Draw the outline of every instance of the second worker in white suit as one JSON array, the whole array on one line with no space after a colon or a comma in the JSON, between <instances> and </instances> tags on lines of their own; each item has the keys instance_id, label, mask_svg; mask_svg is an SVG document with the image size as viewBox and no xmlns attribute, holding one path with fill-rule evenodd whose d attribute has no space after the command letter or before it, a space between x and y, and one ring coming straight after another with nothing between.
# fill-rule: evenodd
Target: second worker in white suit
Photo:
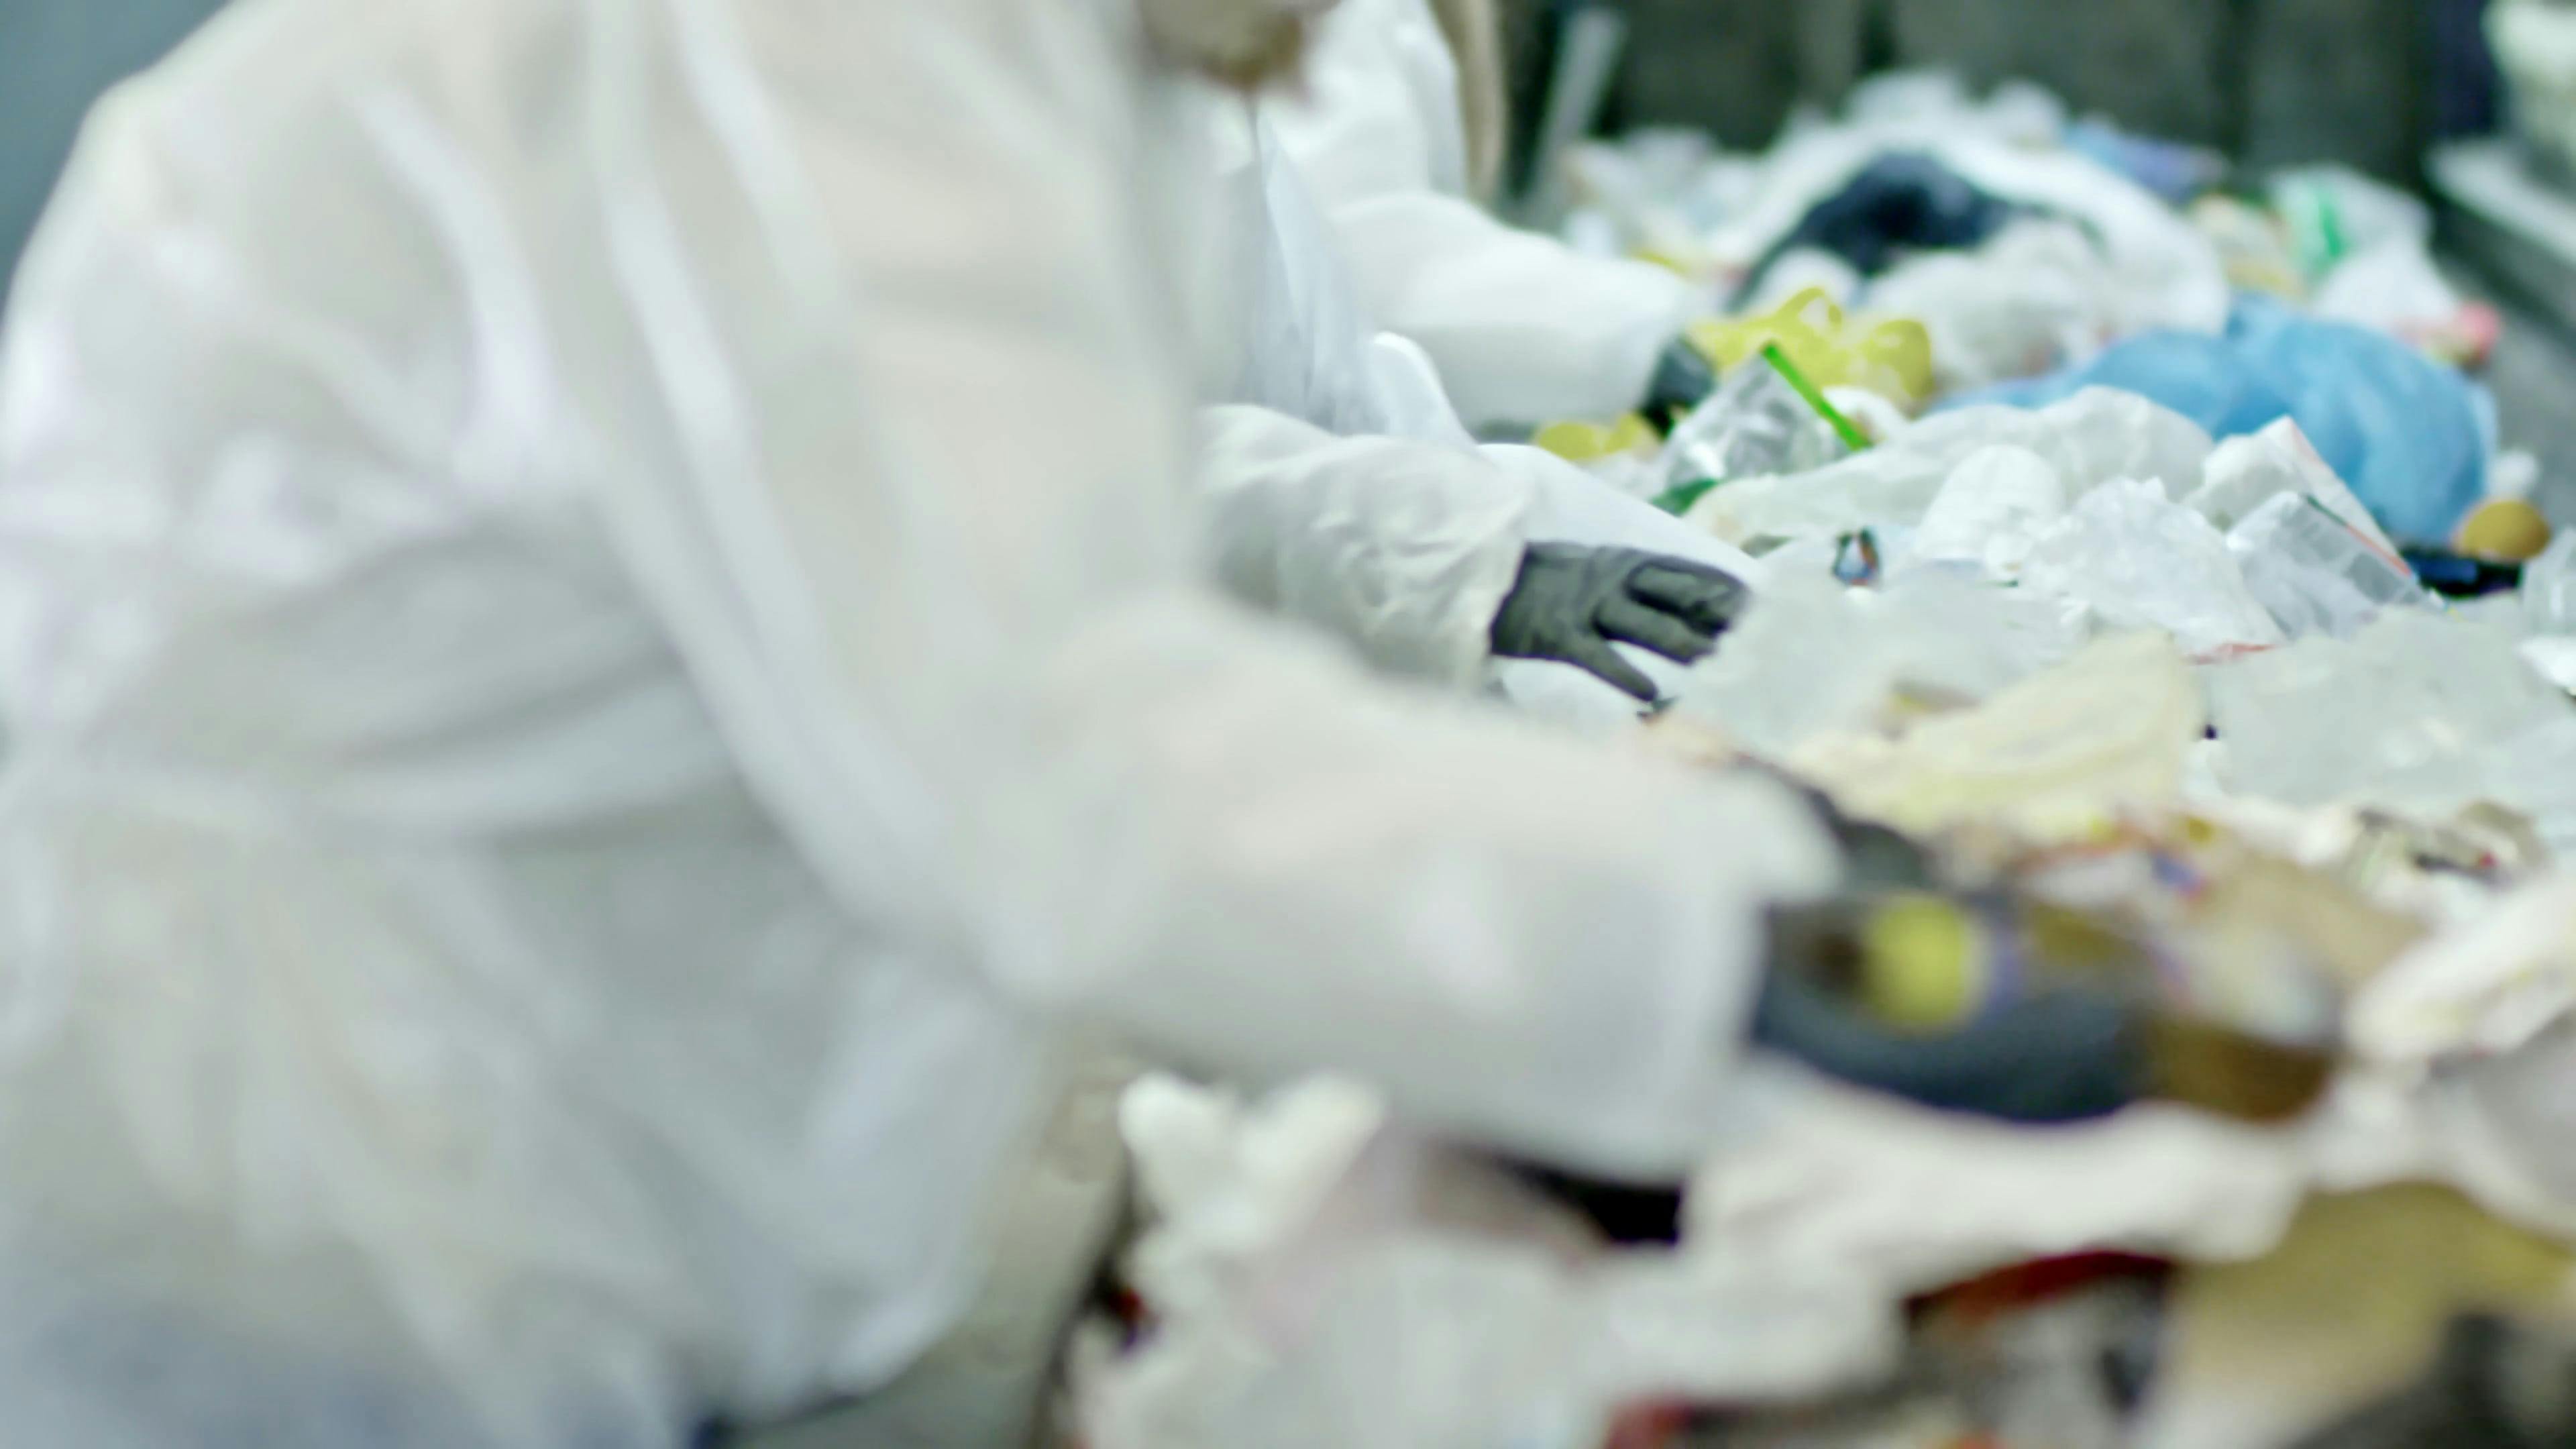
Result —
<instances>
[{"instance_id":1,"label":"second worker in white suit","mask_svg":"<svg viewBox=\"0 0 2576 1449\"><path fill-rule=\"evenodd\" d=\"M1505 125L1492 0L1347 0L1319 24L1303 87L1264 108L1341 241L1363 300L1382 326L1417 343L1430 355L1459 414L1473 430L1687 407L1709 388L1708 364L1679 337L1684 324L1709 312L1714 300L1702 287L1649 262L1581 254L1553 238L1508 226L1478 204L1493 191Z\"/></svg>"}]
</instances>

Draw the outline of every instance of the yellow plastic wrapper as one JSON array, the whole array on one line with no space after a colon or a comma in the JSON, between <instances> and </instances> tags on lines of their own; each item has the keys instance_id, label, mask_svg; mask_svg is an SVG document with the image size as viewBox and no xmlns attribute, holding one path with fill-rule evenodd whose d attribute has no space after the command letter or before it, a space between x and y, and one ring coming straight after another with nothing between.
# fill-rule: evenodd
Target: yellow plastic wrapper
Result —
<instances>
[{"instance_id":1,"label":"yellow plastic wrapper","mask_svg":"<svg viewBox=\"0 0 2576 1449\"><path fill-rule=\"evenodd\" d=\"M1811 288L1799 293L1773 313L1738 319L1703 319L1686 327L1685 337L1722 373L1760 354L1766 346L1777 345L1801 374L1819 388L1856 387L1885 396L1910 410L1930 400L1935 385L1930 337L1920 322L1904 318L1849 317L1822 289Z\"/></svg>"},{"instance_id":2,"label":"yellow plastic wrapper","mask_svg":"<svg viewBox=\"0 0 2576 1449\"><path fill-rule=\"evenodd\" d=\"M1652 454L1660 445L1660 439L1650 424L1639 414L1627 413L1608 425L1582 421L1559 421L1543 427L1532 437L1532 445L1577 465L1589 465L1604 459L1630 453Z\"/></svg>"}]
</instances>

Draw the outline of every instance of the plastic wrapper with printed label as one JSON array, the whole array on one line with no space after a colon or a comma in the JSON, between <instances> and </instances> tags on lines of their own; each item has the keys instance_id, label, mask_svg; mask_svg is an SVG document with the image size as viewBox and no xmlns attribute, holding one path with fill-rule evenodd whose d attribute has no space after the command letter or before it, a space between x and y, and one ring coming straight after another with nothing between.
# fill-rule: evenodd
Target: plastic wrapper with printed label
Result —
<instances>
[{"instance_id":1,"label":"plastic wrapper with printed label","mask_svg":"<svg viewBox=\"0 0 2576 1449\"><path fill-rule=\"evenodd\" d=\"M2278 493L2229 531L2226 544L2239 563L2244 581L2291 639L2321 633L2347 638L2367 624L2381 608L2423 604L2427 596L2403 561L2382 553L2309 494Z\"/></svg>"},{"instance_id":2,"label":"plastic wrapper with printed label","mask_svg":"<svg viewBox=\"0 0 2576 1449\"><path fill-rule=\"evenodd\" d=\"M2322 458L2293 419L2282 419L2253 434L2220 441L2207 460L2200 486L2183 500L2222 530L2230 530L2274 496L2288 491L2308 495L2361 535L2379 552L2394 558L2399 550L2357 496Z\"/></svg>"}]
</instances>

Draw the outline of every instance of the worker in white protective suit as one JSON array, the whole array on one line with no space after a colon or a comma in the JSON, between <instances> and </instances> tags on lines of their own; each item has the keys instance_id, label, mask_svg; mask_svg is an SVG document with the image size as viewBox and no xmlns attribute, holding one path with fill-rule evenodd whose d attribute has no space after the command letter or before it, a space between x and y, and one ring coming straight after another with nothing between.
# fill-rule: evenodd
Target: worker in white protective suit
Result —
<instances>
[{"instance_id":1,"label":"worker in white protective suit","mask_svg":"<svg viewBox=\"0 0 2576 1449\"><path fill-rule=\"evenodd\" d=\"M1502 154L1503 110L1491 0L1348 0L1319 24L1303 87L1264 108L1347 250L1361 295L1380 325L1426 350L1461 416L1476 431L1569 418L1608 418L1634 409L1667 415L1706 396L1709 366L1680 336L1685 323L1710 312L1718 300L1697 284L1650 262L1582 255L1552 237L1512 228L1477 204L1493 187Z\"/></svg>"},{"instance_id":2,"label":"worker in white protective suit","mask_svg":"<svg viewBox=\"0 0 2576 1449\"><path fill-rule=\"evenodd\" d=\"M1474 445L1417 345L1378 329L1350 279L1340 245L1265 119L1279 98L1184 83L1167 100L1177 126L1208 138L1216 243L1201 249L1211 334L1199 340L1203 395L1227 400L1205 416L1203 463L1221 577L1240 598L1343 635L1382 668L1465 687L1494 674L1510 698L1562 722L1606 729L1633 723L1640 703L1662 696L1732 619L1760 568L1742 553L1534 447Z\"/></svg>"},{"instance_id":3,"label":"worker in white protective suit","mask_svg":"<svg viewBox=\"0 0 2576 1449\"><path fill-rule=\"evenodd\" d=\"M1372 683L1343 655L1212 595L1187 482L1189 397L1163 167L1139 91L1154 46L1108 1L246 0L97 113L17 281L0 370L0 698L13 744L0 785L0 1393L13 1443L126 1449L672 1449L710 1421L755 1427L894 1384L957 1325L987 1249L994 1174L1034 1134L1058 1044L1086 1029L1237 1077L1331 1068L1365 1077L1422 1125L1596 1171L1674 1173L1707 1137L1764 973L1766 905L1829 887L1836 851L1811 809L1767 779L1684 774Z\"/></svg>"}]
</instances>

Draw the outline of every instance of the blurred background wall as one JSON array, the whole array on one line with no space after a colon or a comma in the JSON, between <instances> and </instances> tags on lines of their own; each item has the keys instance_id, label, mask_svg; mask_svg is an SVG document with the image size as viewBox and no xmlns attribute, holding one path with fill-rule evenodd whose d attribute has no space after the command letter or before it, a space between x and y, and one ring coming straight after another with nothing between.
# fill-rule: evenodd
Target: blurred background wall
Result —
<instances>
[{"instance_id":1,"label":"blurred background wall","mask_svg":"<svg viewBox=\"0 0 2576 1449\"><path fill-rule=\"evenodd\" d=\"M2433 135L2480 128L2492 117L2475 17L2485 0L1610 0L1630 18L1632 36L1606 121L1616 125L1677 124L1708 127L1737 147L1763 144L1800 100L1832 105L1864 74L1892 66L1946 64L1981 82L2023 75L2051 86L2082 111L2100 111L2133 128L2219 146L2254 164L2333 159L2411 180ZM0 0L0 274L39 212L85 108L99 90L156 58L220 6L220 0ZM1540 46L1551 16L1580 0L1501 0L1524 63L1518 72L1525 119L1534 112Z\"/></svg>"},{"instance_id":2,"label":"blurred background wall","mask_svg":"<svg viewBox=\"0 0 2576 1449\"><path fill-rule=\"evenodd\" d=\"M87 106L101 89L155 60L220 6L221 0L0 0L0 276L4 276L25 234L39 213Z\"/></svg>"},{"instance_id":3,"label":"blurred background wall","mask_svg":"<svg viewBox=\"0 0 2576 1449\"><path fill-rule=\"evenodd\" d=\"M2051 86L2080 111L2099 111L2132 128L2218 146L2253 164L2339 159L2394 178L2411 179L2436 133L2475 129L2491 119L2474 38L2481 0L1615 0L1631 23L1631 38L1611 106L1615 123L1705 125L1736 147L1761 144L1799 100L1831 105L1863 74L1893 66L1943 65L1982 83L2020 75ZM1506 0L1515 40L1527 48L1566 0ZM1521 83L1534 88L1535 71L1525 64Z\"/></svg>"}]
</instances>

